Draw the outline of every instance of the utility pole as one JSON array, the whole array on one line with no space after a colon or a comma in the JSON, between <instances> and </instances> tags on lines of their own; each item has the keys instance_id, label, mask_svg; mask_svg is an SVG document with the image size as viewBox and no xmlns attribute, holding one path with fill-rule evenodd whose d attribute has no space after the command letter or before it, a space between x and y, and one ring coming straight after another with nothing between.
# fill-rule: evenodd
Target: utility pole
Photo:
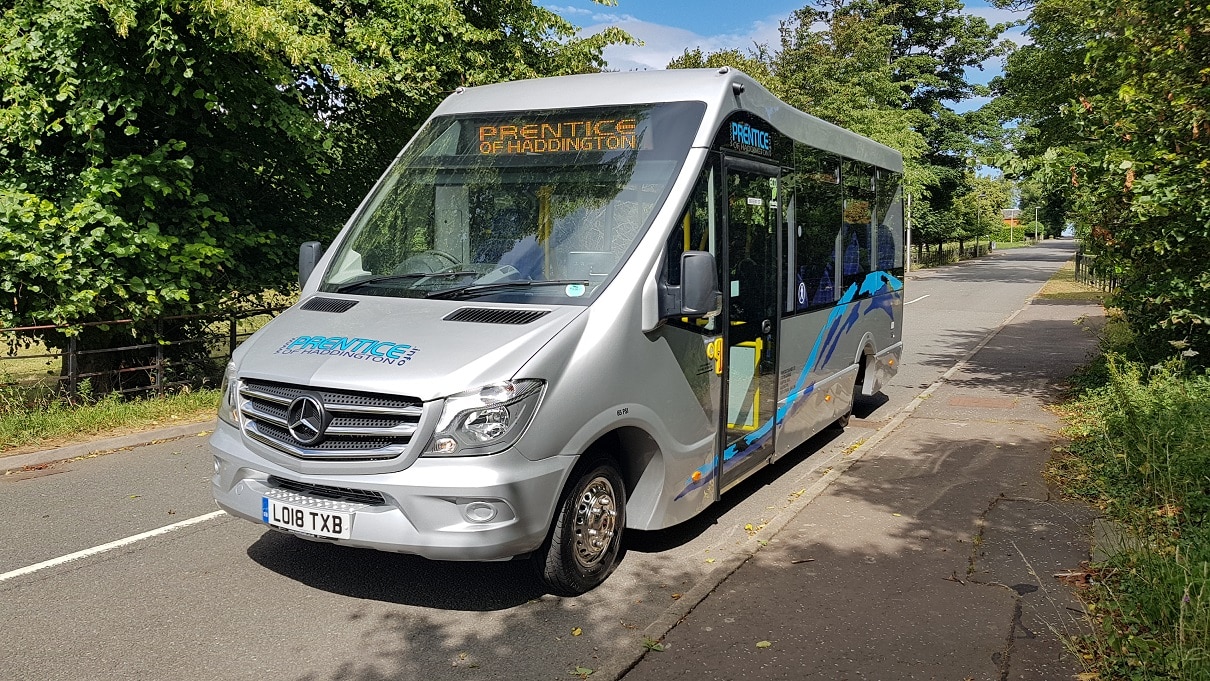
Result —
<instances>
[{"instance_id":1,"label":"utility pole","mask_svg":"<svg viewBox=\"0 0 1210 681\"><path fill-rule=\"evenodd\" d=\"M1038 213L1039 207L1035 205L1035 219L1034 223L1035 229L1035 244L1038 240Z\"/></svg>"}]
</instances>

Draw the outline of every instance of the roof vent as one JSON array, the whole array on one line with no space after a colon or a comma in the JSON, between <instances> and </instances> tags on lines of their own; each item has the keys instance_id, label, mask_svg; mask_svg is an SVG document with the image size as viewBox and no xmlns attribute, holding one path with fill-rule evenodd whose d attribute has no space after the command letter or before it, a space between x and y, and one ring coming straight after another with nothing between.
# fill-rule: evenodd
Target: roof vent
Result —
<instances>
[{"instance_id":1,"label":"roof vent","mask_svg":"<svg viewBox=\"0 0 1210 681\"><path fill-rule=\"evenodd\" d=\"M312 297L302 304L301 309L311 311L316 311L334 313L343 313L355 306L358 301L354 300L341 299L318 297Z\"/></svg>"},{"instance_id":2,"label":"roof vent","mask_svg":"<svg viewBox=\"0 0 1210 681\"><path fill-rule=\"evenodd\" d=\"M527 310L488 308L473 308L465 307L452 312L443 319L447 321L451 321L493 324L523 325L530 323L548 314L550 310Z\"/></svg>"}]
</instances>

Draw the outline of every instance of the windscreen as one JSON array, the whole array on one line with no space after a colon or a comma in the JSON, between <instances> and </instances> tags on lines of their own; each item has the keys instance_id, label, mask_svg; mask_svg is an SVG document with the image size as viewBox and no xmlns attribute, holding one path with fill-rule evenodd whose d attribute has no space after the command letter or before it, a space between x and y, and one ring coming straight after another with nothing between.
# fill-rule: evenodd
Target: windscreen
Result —
<instances>
[{"instance_id":1,"label":"windscreen","mask_svg":"<svg viewBox=\"0 0 1210 681\"><path fill-rule=\"evenodd\" d=\"M464 298L499 302L586 303L609 281L647 229L681 169L705 110L702 102L680 102L621 107L458 115L432 119L397 161L341 245L321 284L321 291L403 297Z\"/></svg>"}]
</instances>

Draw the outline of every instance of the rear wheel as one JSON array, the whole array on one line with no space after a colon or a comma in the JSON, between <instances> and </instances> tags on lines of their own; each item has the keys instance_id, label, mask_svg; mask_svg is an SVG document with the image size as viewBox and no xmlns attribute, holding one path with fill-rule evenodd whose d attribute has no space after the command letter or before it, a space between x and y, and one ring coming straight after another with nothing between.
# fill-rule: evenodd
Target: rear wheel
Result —
<instances>
[{"instance_id":1,"label":"rear wheel","mask_svg":"<svg viewBox=\"0 0 1210 681\"><path fill-rule=\"evenodd\" d=\"M580 595L601 584L616 567L625 520L625 488L615 465L610 462L601 462L574 478L564 493L549 540L535 557L541 577L552 592L561 595Z\"/></svg>"},{"instance_id":2,"label":"rear wheel","mask_svg":"<svg viewBox=\"0 0 1210 681\"><path fill-rule=\"evenodd\" d=\"M865 362L863 357L860 369L856 378L851 397L847 411L833 423L838 429L842 430L848 427L855 405L857 397L860 393L864 384Z\"/></svg>"}]
</instances>

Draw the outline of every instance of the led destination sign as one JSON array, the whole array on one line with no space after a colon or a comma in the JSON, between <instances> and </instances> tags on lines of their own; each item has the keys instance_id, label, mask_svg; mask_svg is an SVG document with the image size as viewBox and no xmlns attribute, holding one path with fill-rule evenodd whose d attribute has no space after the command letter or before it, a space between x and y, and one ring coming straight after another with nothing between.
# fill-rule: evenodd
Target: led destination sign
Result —
<instances>
[{"instance_id":1,"label":"led destination sign","mask_svg":"<svg viewBox=\"0 0 1210 681\"><path fill-rule=\"evenodd\" d=\"M480 125L478 131L479 153L483 155L507 155L638 149L637 118L615 118L553 122ZM644 140L643 147L648 147L651 140Z\"/></svg>"}]
</instances>

